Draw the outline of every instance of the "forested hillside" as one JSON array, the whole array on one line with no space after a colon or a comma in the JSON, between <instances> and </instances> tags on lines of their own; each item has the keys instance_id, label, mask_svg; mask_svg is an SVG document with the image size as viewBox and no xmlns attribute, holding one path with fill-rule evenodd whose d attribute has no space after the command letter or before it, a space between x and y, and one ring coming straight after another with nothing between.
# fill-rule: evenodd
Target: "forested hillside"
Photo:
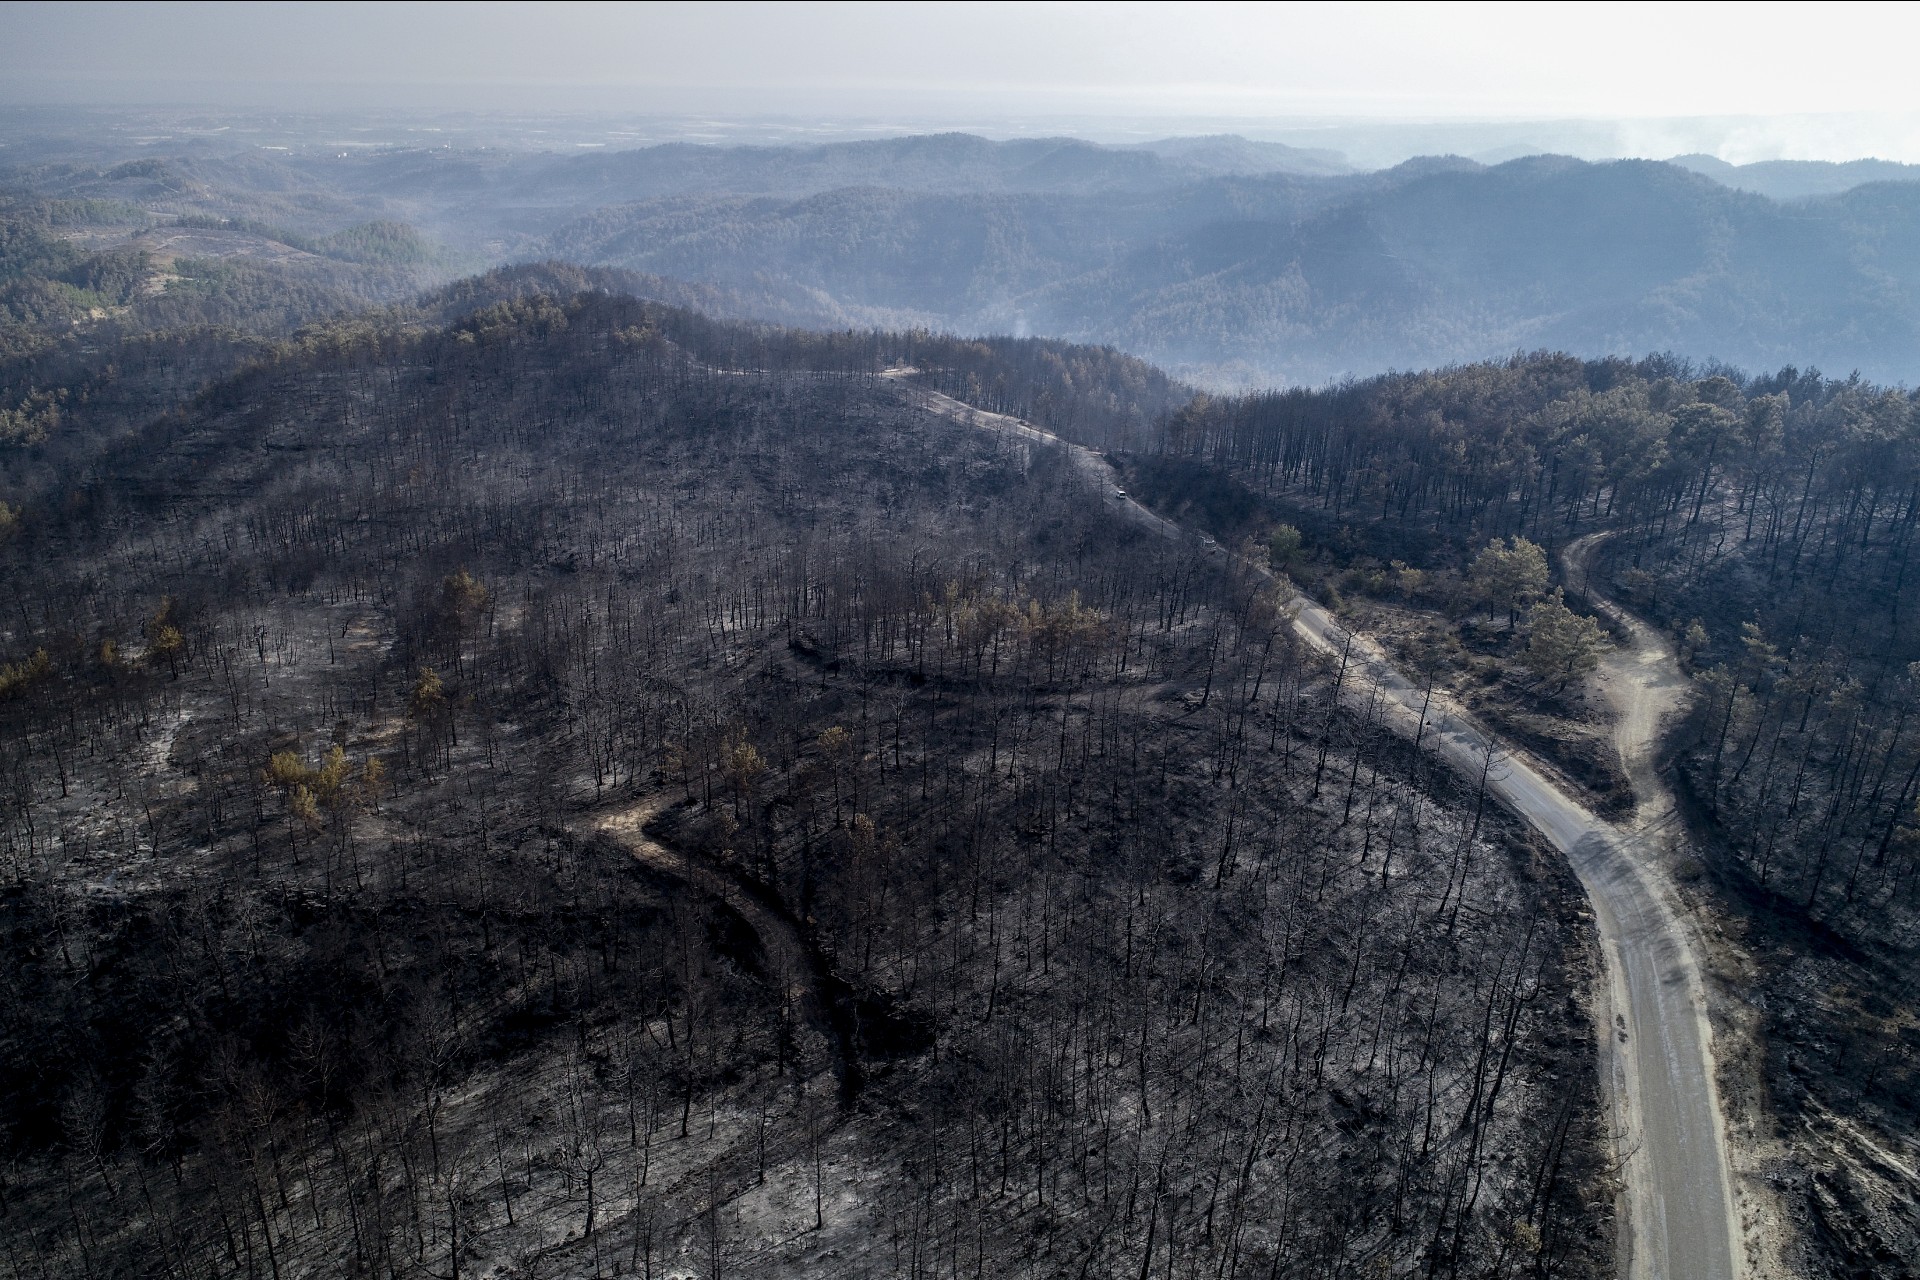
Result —
<instances>
[{"instance_id":1,"label":"forested hillside","mask_svg":"<svg viewBox=\"0 0 1920 1280\"><path fill-rule=\"evenodd\" d=\"M374 220L315 237L254 222L186 212L163 217L122 199L41 198L0 194L0 499L18 504L24 495L77 474L89 457L154 416L187 404L201 389L291 339L303 326L363 313L371 306L412 302L422 285L447 275L444 257L406 227Z\"/></svg>"},{"instance_id":2,"label":"forested hillside","mask_svg":"<svg viewBox=\"0 0 1920 1280\"><path fill-rule=\"evenodd\" d=\"M1866 159L1840 162L1793 160L1761 161L1735 165L1707 155L1676 156L1671 162L1739 190L1749 191L1782 201L1838 194L1869 183L1920 181L1920 166L1875 159Z\"/></svg>"},{"instance_id":3,"label":"forested hillside","mask_svg":"<svg viewBox=\"0 0 1920 1280\"><path fill-rule=\"evenodd\" d=\"M273 273L390 302L452 268L549 259L630 269L659 282L651 290L734 317L813 327L929 328L972 335L1035 334L1118 347L1213 387L1296 385L1549 348L1591 357L1671 350L1752 368L1813 364L1901 384L1920 376L1919 186L1901 166L1728 166L1700 159L1598 163L1535 155L1490 167L1456 157L1425 157L1376 173L1345 172L1333 157L1231 137L1179 138L1121 148L1068 139L991 140L956 134L787 147L675 145L584 150L404 145L340 148L322 130L271 150L197 138L173 148L64 142L28 133L10 146L0 182L39 201L111 203L152 223L70 238ZM381 287L378 272L410 271L408 289Z\"/></svg>"},{"instance_id":4,"label":"forested hillside","mask_svg":"<svg viewBox=\"0 0 1920 1280\"><path fill-rule=\"evenodd\" d=\"M1596 165L1541 156L1488 169L1463 161L1418 161L1366 179L1222 178L1168 196L929 196L900 191L850 190L796 200L684 198L600 211L547 241L553 254L734 285L774 280L862 321L1040 333L1103 342L1218 380L1236 371L1262 381L1319 382L1342 374L1480 358L1544 346L1593 355L1672 349L1757 366L1812 360L1894 379L1912 378L1920 300L1920 262L1912 254L1920 184L1881 184L1789 208L1703 180L1669 165L1639 162Z\"/></svg>"},{"instance_id":5,"label":"forested hillside","mask_svg":"<svg viewBox=\"0 0 1920 1280\"><path fill-rule=\"evenodd\" d=\"M1181 503L1228 535L1263 531L1282 519L1295 522L1298 570L1354 595L1422 602L1457 620L1489 578L1483 553L1490 538L1524 537L1553 554L1588 532L1606 530L1595 570L1616 595L1666 624L1699 690L1672 767L1701 847L1694 889L1732 921L1755 966L1729 998L1753 1009L1764 1035L1766 1084L1786 1152L1775 1174L1805 1213L1816 1273L1849 1274L1867 1258L1879 1274L1897 1274L1916 1237L1902 1175L1886 1154L1910 1148L1920 1120L1920 1033L1912 1018L1920 880L1920 730L1913 714L1920 661L1920 582L1908 565L1920 525L1920 407L1909 393L1792 369L1753 379L1661 358L1637 363L1538 355L1498 364L1378 379L1338 389L1197 402L1169 419L1163 444L1171 457L1209 464L1198 471L1165 465L1150 473L1166 503ZM1408 652L1437 668L1460 664L1456 639Z\"/></svg>"},{"instance_id":6,"label":"forested hillside","mask_svg":"<svg viewBox=\"0 0 1920 1280\"><path fill-rule=\"evenodd\" d=\"M0 1240L21 1276L690 1275L1586 1276L1667 1240L1643 1210L1664 1113L1622 1084L1623 1063L1691 1063L1664 1098L1721 1122L1726 1246L1756 1269L1829 1277L1910 1274L1920 1156L1920 187L1899 173L1542 157L1346 172L1336 157L1218 136L1126 146L957 134L817 146L507 147L0 138ZM1675 996L1691 1040L1621 996L1632 959L1680 957L1651 987ZM1653 941L1621 930L1594 843L1639 877ZM1702 1257L1716 1257L1718 1185L1685 1210Z\"/></svg>"},{"instance_id":7,"label":"forested hillside","mask_svg":"<svg viewBox=\"0 0 1920 1280\"><path fill-rule=\"evenodd\" d=\"M447 275L442 253L404 224L374 220L315 236L246 218L226 218L195 212L156 215L144 206L116 198L49 198L0 192L0 349L11 354L86 321L113 320L142 330L200 325L285 333L302 322L408 297L424 283Z\"/></svg>"},{"instance_id":8,"label":"forested hillside","mask_svg":"<svg viewBox=\"0 0 1920 1280\"><path fill-rule=\"evenodd\" d=\"M1591 937L1566 868L1470 786L1334 696L1346 673L1296 647L1283 591L1218 557L1120 521L1055 450L933 417L880 372L907 359L1071 428L1184 402L1164 380L1109 352L743 328L605 292L555 292L524 271L454 288L401 315L306 331L170 411L113 433L83 467L14 493L0 547L0 907L10 980L0 992L0 1233L22 1274L209 1276L571 1274L1599 1274L1613 1252L1590 1023Z\"/></svg>"}]
</instances>

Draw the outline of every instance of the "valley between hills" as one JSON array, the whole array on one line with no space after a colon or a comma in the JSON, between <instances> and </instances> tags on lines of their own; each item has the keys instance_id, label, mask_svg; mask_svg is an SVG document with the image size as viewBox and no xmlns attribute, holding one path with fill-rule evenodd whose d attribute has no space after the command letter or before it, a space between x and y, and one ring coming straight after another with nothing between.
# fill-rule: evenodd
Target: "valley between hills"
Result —
<instances>
[{"instance_id":1,"label":"valley between hills","mask_svg":"<svg viewBox=\"0 0 1920 1280\"><path fill-rule=\"evenodd\" d=\"M20 1277L1101 1276L1809 1277L1912 1274L1920 1058L1912 976L1920 908L1919 406L1905 385L1904 170L1430 158L1367 174L1326 153L1213 138L1131 147L951 135L800 147L326 149L210 138L134 147L41 128L0 169L0 938L0 1242Z\"/></svg>"}]
</instances>

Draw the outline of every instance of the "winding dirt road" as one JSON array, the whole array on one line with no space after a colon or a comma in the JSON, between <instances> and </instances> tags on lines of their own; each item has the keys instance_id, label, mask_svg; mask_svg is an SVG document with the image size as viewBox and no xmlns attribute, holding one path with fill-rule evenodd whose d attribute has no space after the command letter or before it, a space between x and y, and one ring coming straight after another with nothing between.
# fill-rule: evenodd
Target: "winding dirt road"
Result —
<instances>
[{"instance_id":1,"label":"winding dirt road","mask_svg":"<svg viewBox=\"0 0 1920 1280\"><path fill-rule=\"evenodd\" d=\"M1621 929L1639 934L1639 944L1619 943L1620 962L1610 967L1615 1003L1643 1028L1660 1031L1659 1043L1614 1054L1613 1073L1640 1072L1643 1113L1638 1119L1622 1115L1621 1088L1613 1096L1616 1132L1638 1133L1640 1150L1657 1157L1635 1171L1631 1148L1623 1171L1631 1218L1672 1235L1693 1231L1720 1207L1727 1222L1727 1268L1712 1274L1738 1275L1745 1270L1737 1244L1741 1236L1734 1200L1696 940L1666 873L1673 843L1683 834L1674 797L1660 774L1658 756L1663 727L1685 709L1692 692L1672 647L1658 631L1594 589L1587 572L1591 553L1610 534L1602 532L1580 538L1562 551L1563 574L1624 638L1602 661L1598 681L1614 712L1613 741L1636 798L1635 814L1615 839L1629 874L1612 869L1619 886L1606 896L1646 903L1622 919ZM1681 1170L1697 1166L1704 1170L1701 1182L1676 1187L1656 1171L1663 1167ZM1635 1268L1630 1274L1681 1277L1692 1271ZM1704 1181L1705 1166L1717 1161L1720 1186ZM1637 987L1655 984L1654 1001L1643 1000ZM1650 1024L1643 1005L1657 1010L1663 1021ZM1629 987L1623 1005L1618 976L1623 971ZM1581 871L1597 909L1601 896ZM1692 1063L1694 1041L1700 1046L1698 1067Z\"/></svg>"},{"instance_id":2,"label":"winding dirt road","mask_svg":"<svg viewBox=\"0 0 1920 1280\"><path fill-rule=\"evenodd\" d=\"M680 881L724 904L753 931L760 943L770 985L779 992L786 1008L817 1028L825 1039L844 1106L850 1106L864 1084L847 1009L850 989L832 973L789 911L769 894L648 834L646 827L671 804L665 795L654 794L628 805L598 813L584 820L585 834L610 842L653 870Z\"/></svg>"},{"instance_id":3,"label":"winding dirt road","mask_svg":"<svg viewBox=\"0 0 1920 1280\"><path fill-rule=\"evenodd\" d=\"M1293 624L1309 644L1359 661L1380 688L1389 718L1400 731L1427 743L1475 782L1490 763L1489 788L1566 855L1591 901L1605 962L1605 988L1594 993L1602 1075L1623 1191L1617 1272L1630 1280L1729 1280L1746 1272L1733 1194L1701 969L1665 870L1661 844L1671 833L1675 809L1654 765L1660 725L1685 697L1685 679L1660 635L1610 602L1597 601L1631 639L1609 655L1601 676L1618 715L1615 738L1638 801L1635 819L1622 827L1603 820L1540 766L1487 733L1439 693L1426 704L1425 691L1395 670L1373 642L1348 632L1323 607L1301 596ZM1019 419L983 411L921 386L902 382L907 394L928 410L968 425L1066 449L1075 466L1097 485L1117 515L1175 541L1193 536L1127 497L1106 459ZM1584 577L1585 557L1596 537L1569 547L1569 568ZM1206 541L1207 553L1224 558L1228 553ZM1271 578L1265 565L1247 566Z\"/></svg>"}]
</instances>

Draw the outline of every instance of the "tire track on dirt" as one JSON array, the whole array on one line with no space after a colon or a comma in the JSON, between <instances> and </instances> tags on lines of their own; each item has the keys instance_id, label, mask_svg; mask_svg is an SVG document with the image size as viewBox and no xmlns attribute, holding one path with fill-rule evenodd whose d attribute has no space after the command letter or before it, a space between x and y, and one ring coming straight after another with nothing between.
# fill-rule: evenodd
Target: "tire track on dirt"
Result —
<instances>
[{"instance_id":1,"label":"tire track on dirt","mask_svg":"<svg viewBox=\"0 0 1920 1280\"><path fill-rule=\"evenodd\" d=\"M783 1002L820 1030L828 1046L843 1108L852 1107L865 1083L858 1051L857 998L851 986L837 976L800 924L771 891L730 874L649 834L646 827L670 806L666 796L655 794L623 807L602 812L585 820L588 837L612 844L654 872L683 883L719 901L751 929L761 944L769 982L778 990Z\"/></svg>"}]
</instances>

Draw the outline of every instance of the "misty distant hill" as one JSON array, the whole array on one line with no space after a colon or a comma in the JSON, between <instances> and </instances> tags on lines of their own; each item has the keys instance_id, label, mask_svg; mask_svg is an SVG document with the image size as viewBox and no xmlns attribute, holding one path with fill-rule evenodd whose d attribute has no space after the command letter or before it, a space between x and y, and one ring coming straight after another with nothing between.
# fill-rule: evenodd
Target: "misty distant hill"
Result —
<instances>
[{"instance_id":1,"label":"misty distant hill","mask_svg":"<svg viewBox=\"0 0 1920 1280\"><path fill-rule=\"evenodd\" d=\"M1135 145L1135 149L1146 151L1198 173L1217 175L1238 175L1272 173L1335 175L1356 171L1341 151L1322 148L1301 148L1270 141L1251 140L1237 135L1211 135L1188 137L1175 137Z\"/></svg>"},{"instance_id":2,"label":"misty distant hill","mask_svg":"<svg viewBox=\"0 0 1920 1280\"><path fill-rule=\"evenodd\" d=\"M1708 155L1683 155L1669 162L1703 175L1729 187L1782 200L1838 194L1869 183L1894 181L1907 182L1920 181L1920 166L1875 159L1842 162L1781 160L1735 165Z\"/></svg>"},{"instance_id":3,"label":"misty distant hill","mask_svg":"<svg viewBox=\"0 0 1920 1280\"><path fill-rule=\"evenodd\" d=\"M516 151L469 147L350 147L327 141L275 150L220 141L0 167L0 182L45 200L125 210L122 240L213 217L229 228L264 228L287 245L326 244L367 225L419 229L421 250L476 265L546 259L625 268L653 278L659 297L692 298L726 314L817 326L923 326L965 333L1035 334L1116 345L1213 384L1304 382L1554 347L1589 355L1667 351L1759 369L1791 363L1903 382L1920 381L1920 187L1913 167L1876 162L1731 166L1704 159L1594 163L1534 155L1491 166L1461 157L1426 157L1373 173L1345 172L1338 154L1219 135L1110 147L1072 139L991 140L956 133L805 146L664 145L623 150Z\"/></svg>"},{"instance_id":4,"label":"misty distant hill","mask_svg":"<svg viewBox=\"0 0 1920 1280\"><path fill-rule=\"evenodd\" d=\"M1418 160L1380 174L1326 180L1293 175L1202 180L1164 191L936 194L874 188L846 189L799 198L681 197L600 210L557 231L544 247L553 255L778 294L832 323L919 323L971 331L1029 332L1110 343L1213 380L1306 381L1552 347L1590 354L1668 349L1757 368L1809 363L1899 381L1920 376L1920 186L1882 183L1788 207L1661 162L1590 163L1536 156L1489 168L1461 159Z\"/></svg>"},{"instance_id":5,"label":"misty distant hill","mask_svg":"<svg viewBox=\"0 0 1920 1280\"><path fill-rule=\"evenodd\" d=\"M395 200L440 199L456 194L507 207L585 206L688 195L764 195L798 197L847 188L874 187L913 192L1015 193L1096 193L1166 191L1207 177L1260 173L1331 176L1350 172L1337 153L1227 137L1169 139L1120 148L1069 138L991 140L960 132L808 146L723 146L676 143L632 149L506 156L411 149L348 157L345 164L302 159L309 170Z\"/></svg>"}]
</instances>

